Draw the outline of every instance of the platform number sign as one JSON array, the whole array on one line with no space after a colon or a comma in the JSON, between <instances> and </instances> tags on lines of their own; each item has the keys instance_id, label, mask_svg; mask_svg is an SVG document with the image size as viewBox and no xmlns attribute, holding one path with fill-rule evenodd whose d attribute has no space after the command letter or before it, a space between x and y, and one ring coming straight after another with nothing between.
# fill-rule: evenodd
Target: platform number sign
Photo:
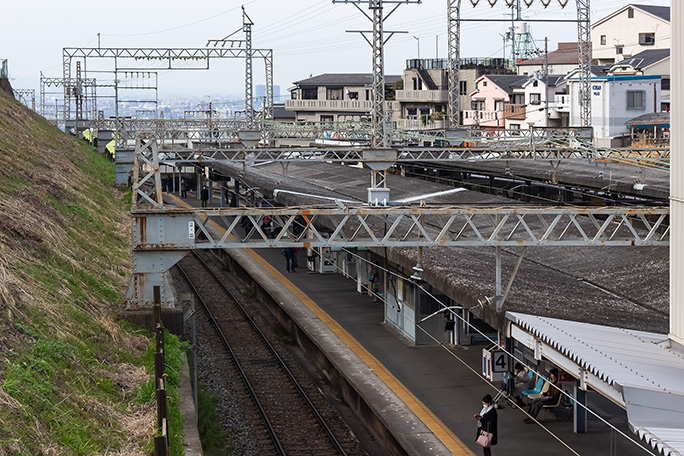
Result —
<instances>
[{"instance_id":1,"label":"platform number sign","mask_svg":"<svg viewBox=\"0 0 684 456\"><path fill-rule=\"evenodd\" d=\"M510 368L509 367L509 358L506 352L502 351L495 351L491 353L492 359L492 372L498 373L509 372Z\"/></svg>"},{"instance_id":2,"label":"platform number sign","mask_svg":"<svg viewBox=\"0 0 684 456\"><path fill-rule=\"evenodd\" d=\"M193 221L189 221L188 224L188 235L190 240L194 240L195 238L195 222Z\"/></svg>"}]
</instances>

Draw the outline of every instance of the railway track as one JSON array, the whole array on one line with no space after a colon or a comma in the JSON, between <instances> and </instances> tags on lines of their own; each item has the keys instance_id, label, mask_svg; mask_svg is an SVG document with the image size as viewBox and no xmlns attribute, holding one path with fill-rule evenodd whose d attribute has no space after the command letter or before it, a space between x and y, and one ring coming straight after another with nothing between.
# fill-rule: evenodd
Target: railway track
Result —
<instances>
[{"instance_id":1,"label":"railway track","mask_svg":"<svg viewBox=\"0 0 684 456\"><path fill-rule=\"evenodd\" d=\"M272 329L262 330L256 320L248 312L246 303L223 282L212 266L194 251L177 268L186 281L215 331L216 344L221 344L228 356L216 356L213 362L222 364L221 369L233 369L238 372L242 386L238 394L243 404L245 424L250 428L250 435L259 455L360 455L365 454L347 427L308 376L303 374L279 353L288 350L274 347L277 336L267 335Z\"/></svg>"}]
</instances>

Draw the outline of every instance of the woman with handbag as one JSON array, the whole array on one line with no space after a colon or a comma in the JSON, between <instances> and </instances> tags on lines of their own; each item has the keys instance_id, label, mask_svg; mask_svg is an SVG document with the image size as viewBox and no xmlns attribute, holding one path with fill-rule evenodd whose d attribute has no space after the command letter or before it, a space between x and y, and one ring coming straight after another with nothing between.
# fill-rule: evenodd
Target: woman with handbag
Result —
<instances>
[{"instance_id":1,"label":"woman with handbag","mask_svg":"<svg viewBox=\"0 0 684 456\"><path fill-rule=\"evenodd\" d=\"M491 395L488 394L483 397L482 401L483 407L480 413L474 415L474 418L478 420L478 425L476 441L477 444L483 447L484 456L491 456L491 446L497 444L497 413L496 408L493 403Z\"/></svg>"}]
</instances>

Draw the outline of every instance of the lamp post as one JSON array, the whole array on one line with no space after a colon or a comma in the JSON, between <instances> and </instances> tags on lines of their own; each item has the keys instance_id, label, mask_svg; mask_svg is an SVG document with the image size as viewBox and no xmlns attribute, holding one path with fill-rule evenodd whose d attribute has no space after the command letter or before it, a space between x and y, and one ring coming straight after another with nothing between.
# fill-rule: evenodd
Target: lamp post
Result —
<instances>
[{"instance_id":1,"label":"lamp post","mask_svg":"<svg viewBox=\"0 0 684 456\"><path fill-rule=\"evenodd\" d=\"M418 56L418 60L420 60L420 41L419 37L415 36L412 37L417 40L417 46Z\"/></svg>"}]
</instances>

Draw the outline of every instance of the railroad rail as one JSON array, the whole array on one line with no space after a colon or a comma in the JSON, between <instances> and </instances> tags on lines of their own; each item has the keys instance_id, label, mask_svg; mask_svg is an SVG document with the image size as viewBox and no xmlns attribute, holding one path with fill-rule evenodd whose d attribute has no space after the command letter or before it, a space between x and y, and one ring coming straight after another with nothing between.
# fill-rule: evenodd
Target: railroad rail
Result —
<instances>
[{"instance_id":1,"label":"railroad rail","mask_svg":"<svg viewBox=\"0 0 684 456\"><path fill-rule=\"evenodd\" d=\"M331 428L286 363L238 299L221 280L211 267L194 251L187 261L192 261L192 267L184 268L179 264L179 269L194 293L231 358L265 426L275 452L280 455L295 454L346 455L347 452L337 436L343 431ZM211 309L219 304L222 312L216 316Z\"/></svg>"}]
</instances>

